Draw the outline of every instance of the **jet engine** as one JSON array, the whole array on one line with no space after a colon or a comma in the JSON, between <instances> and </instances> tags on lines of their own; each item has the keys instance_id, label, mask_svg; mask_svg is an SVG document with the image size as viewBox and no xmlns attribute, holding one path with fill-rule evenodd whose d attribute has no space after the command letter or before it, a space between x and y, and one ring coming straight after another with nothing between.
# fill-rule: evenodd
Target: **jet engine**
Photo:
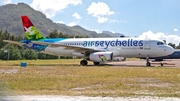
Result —
<instances>
[{"instance_id":1,"label":"jet engine","mask_svg":"<svg viewBox=\"0 0 180 101\"><path fill-rule=\"evenodd\" d=\"M113 53L111 52L94 52L96 53L91 53L89 56L89 60L95 62L101 62L112 61L113 57Z\"/></svg>"}]
</instances>

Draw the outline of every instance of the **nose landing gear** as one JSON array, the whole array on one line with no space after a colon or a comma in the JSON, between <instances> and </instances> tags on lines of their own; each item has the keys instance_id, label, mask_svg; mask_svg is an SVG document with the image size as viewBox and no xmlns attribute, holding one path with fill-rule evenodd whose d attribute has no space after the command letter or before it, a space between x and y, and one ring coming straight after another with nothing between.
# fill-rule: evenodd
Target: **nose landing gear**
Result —
<instances>
[{"instance_id":1,"label":"nose landing gear","mask_svg":"<svg viewBox=\"0 0 180 101\"><path fill-rule=\"evenodd\" d=\"M146 57L146 66L151 66L151 63L149 61L149 57Z\"/></svg>"}]
</instances>

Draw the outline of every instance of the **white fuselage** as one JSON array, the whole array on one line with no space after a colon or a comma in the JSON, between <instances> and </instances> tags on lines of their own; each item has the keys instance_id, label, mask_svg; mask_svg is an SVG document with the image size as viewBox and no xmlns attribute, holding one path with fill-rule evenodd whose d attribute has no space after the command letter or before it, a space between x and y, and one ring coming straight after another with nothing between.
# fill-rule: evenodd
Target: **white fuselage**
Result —
<instances>
[{"instance_id":1,"label":"white fuselage","mask_svg":"<svg viewBox=\"0 0 180 101\"><path fill-rule=\"evenodd\" d=\"M113 52L113 56L130 57L154 57L165 56L173 53L174 51L174 49L170 46L164 43L163 41L159 40L144 39L134 38L76 38L72 39L67 39L59 41L53 42L53 43L65 45L85 48L90 49L98 50L107 51ZM43 51L46 53L61 56L82 56L83 58L84 54L75 50L79 48L74 48L68 49L66 48L61 46L57 47L53 47L50 45ZM43 41L46 42L46 40Z\"/></svg>"}]
</instances>

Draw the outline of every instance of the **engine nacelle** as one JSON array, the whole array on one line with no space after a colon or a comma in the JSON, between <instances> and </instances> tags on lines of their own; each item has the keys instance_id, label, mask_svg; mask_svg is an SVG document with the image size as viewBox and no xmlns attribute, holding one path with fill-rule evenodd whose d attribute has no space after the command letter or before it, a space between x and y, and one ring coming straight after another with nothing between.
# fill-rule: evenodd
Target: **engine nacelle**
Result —
<instances>
[{"instance_id":1,"label":"engine nacelle","mask_svg":"<svg viewBox=\"0 0 180 101\"><path fill-rule=\"evenodd\" d=\"M91 53L89 57L89 60L95 62L101 62L112 61L113 55L113 53L111 52L94 52L96 53Z\"/></svg>"}]
</instances>

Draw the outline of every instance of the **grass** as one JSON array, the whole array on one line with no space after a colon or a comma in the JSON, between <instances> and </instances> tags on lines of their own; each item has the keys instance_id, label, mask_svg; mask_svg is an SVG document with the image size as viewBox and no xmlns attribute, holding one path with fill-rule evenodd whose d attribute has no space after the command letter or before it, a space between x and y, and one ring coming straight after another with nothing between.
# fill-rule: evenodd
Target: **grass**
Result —
<instances>
[{"instance_id":1,"label":"grass","mask_svg":"<svg viewBox=\"0 0 180 101\"><path fill-rule=\"evenodd\" d=\"M82 59L57 59L53 60L24 60L10 61L0 61L0 64L6 66L20 66L21 61L22 62L26 62L28 65L29 66L56 66L60 65L58 66L67 65L79 65L80 64L80 60ZM93 64L91 62L88 63Z\"/></svg>"},{"instance_id":2,"label":"grass","mask_svg":"<svg viewBox=\"0 0 180 101\"><path fill-rule=\"evenodd\" d=\"M3 92L14 95L24 94L33 95L42 95L46 94L55 95L74 95L97 96L111 96L115 97L120 96L149 96L172 97L180 97L180 68L159 68L145 67L147 68L139 67L129 67L107 66L79 66L79 59L71 59L69 60L29 60L25 62L29 65L25 68L19 66L21 61L0 61L1 66L0 67L0 90L2 90L0 94ZM10 70L16 71L13 73L9 73Z\"/></svg>"}]
</instances>

